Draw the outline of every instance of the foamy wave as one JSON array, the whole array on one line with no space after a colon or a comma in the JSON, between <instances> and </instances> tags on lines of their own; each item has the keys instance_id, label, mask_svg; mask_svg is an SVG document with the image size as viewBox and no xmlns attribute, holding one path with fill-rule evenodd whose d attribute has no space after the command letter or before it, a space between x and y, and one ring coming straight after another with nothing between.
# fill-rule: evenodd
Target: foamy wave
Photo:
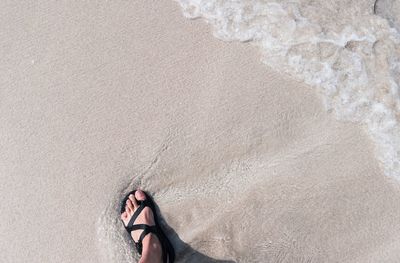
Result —
<instances>
[{"instance_id":1,"label":"foamy wave","mask_svg":"<svg viewBox=\"0 0 400 263\"><path fill-rule=\"evenodd\" d=\"M369 0L362 3L358 1L321 1L301 0L276 2L265 0L178 0L187 18L195 18L202 17L214 27L214 36L227 41L250 41L259 46L262 52L262 61L268 65L297 77L314 86L322 93L327 110L334 110L338 119L354 121L365 124L376 146L377 159L382 163L385 173L400 180L400 100L399 96L400 74L400 35L389 21L374 14L374 1Z\"/></svg>"}]
</instances>

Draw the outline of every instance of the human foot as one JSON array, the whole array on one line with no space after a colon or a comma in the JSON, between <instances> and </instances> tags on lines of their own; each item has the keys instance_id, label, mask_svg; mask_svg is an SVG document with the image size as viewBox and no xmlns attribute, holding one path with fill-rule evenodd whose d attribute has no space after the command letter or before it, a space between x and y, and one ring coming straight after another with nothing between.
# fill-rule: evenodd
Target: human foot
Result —
<instances>
[{"instance_id":1,"label":"human foot","mask_svg":"<svg viewBox=\"0 0 400 263\"><path fill-rule=\"evenodd\" d=\"M161 243L157 235L158 230L156 224L151 206L149 206L146 195L142 190L137 190L128 196L125 205L125 211L121 213L121 218L125 226L130 233L134 241L139 252L142 256L140 262L147 263L162 263L162 248Z\"/></svg>"}]
</instances>

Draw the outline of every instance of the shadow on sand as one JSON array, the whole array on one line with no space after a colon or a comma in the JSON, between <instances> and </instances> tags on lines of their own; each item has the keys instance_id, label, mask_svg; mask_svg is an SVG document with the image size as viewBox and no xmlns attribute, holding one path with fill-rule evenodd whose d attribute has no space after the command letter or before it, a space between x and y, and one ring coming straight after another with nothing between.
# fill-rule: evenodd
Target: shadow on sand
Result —
<instances>
[{"instance_id":1,"label":"shadow on sand","mask_svg":"<svg viewBox=\"0 0 400 263\"><path fill-rule=\"evenodd\" d=\"M236 263L235 261L229 260L220 260L214 259L199 252L194 249L189 245L181 240L177 234L173 229L166 225L164 220L162 219L163 228L167 230L167 234L175 249L176 255L176 263L185 262L208 263Z\"/></svg>"},{"instance_id":2,"label":"shadow on sand","mask_svg":"<svg viewBox=\"0 0 400 263\"><path fill-rule=\"evenodd\" d=\"M161 214L160 209L156 203L157 214L159 215L160 223L165 231L166 229L166 233L169 239L172 243L174 247L176 255L176 259L175 262L180 263L186 262L207 263L237 263L232 260L220 260L214 259L194 249L188 244L182 241L179 237L175 230L166 224L166 222Z\"/></svg>"}]
</instances>

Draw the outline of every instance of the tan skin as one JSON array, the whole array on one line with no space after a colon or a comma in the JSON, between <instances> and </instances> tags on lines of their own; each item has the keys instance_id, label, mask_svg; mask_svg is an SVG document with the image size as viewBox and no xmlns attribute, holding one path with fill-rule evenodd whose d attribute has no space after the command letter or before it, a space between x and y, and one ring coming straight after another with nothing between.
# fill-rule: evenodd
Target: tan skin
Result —
<instances>
[{"instance_id":1,"label":"tan skin","mask_svg":"<svg viewBox=\"0 0 400 263\"><path fill-rule=\"evenodd\" d=\"M142 256L139 263L162 263L162 250L160 242L157 237L152 233L148 233L145 237L142 242L143 246L142 252ZM139 205L137 200L146 200L146 195L139 189L135 191L135 195L130 195L128 200L126 201L125 212L121 214L121 218L125 225L127 225L135 211L138 209ZM133 224L146 224L150 226L155 225L153 214L152 210L148 207L145 207L139 215ZM135 242L138 240L143 230L135 230L130 234Z\"/></svg>"}]
</instances>

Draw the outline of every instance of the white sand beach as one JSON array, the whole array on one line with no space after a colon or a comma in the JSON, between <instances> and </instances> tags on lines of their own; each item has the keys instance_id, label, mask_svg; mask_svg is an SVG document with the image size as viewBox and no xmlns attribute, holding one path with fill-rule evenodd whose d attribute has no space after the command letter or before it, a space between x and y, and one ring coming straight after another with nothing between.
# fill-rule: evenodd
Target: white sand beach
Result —
<instances>
[{"instance_id":1,"label":"white sand beach","mask_svg":"<svg viewBox=\"0 0 400 263\"><path fill-rule=\"evenodd\" d=\"M224 42L213 37L211 27L201 20L189 20L183 17L179 5L173 1L72 1L4 1L0 3L0 50L2 59L0 74L0 189L2 204L0 208L0 262L137 262L119 217L119 200L130 189L140 187L152 194L160 209L178 254L178 262L358 262L400 262L400 182L384 174L374 154L374 146L363 125L335 120L334 114L327 113L315 89L261 63L258 50L248 43Z\"/></svg>"}]
</instances>

